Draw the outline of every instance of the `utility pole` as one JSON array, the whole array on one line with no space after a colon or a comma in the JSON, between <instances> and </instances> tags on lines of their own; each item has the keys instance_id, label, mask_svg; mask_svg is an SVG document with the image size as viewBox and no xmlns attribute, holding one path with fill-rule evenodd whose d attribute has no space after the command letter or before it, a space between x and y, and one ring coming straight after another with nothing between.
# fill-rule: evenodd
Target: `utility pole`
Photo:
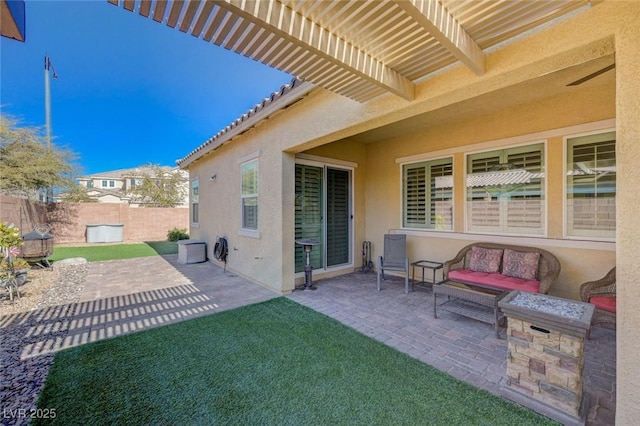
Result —
<instances>
[{"instance_id":1,"label":"utility pole","mask_svg":"<svg viewBox=\"0 0 640 426\"><path fill-rule=\"evenodd\" d=\"M50 69L53 73L53 78L57 79L58 77L48 55L45 55L44 72L45 103L45 117L46 139L48 148L51 148L51 110L50 87Z\"/></svg>"},{"instance_id":2,"label":"utility pole","mask_svg":"<svg viewBox=\"0 0 640 426\"><path fill-rule=\"evenodd\" d=\"M53 73L53 78L57 79L58 77L48 55L45 54L44 71L45 104L45 121L46 137L47 147L50 152L52 148L51 129L51 110L50 87L50 69ZM46 202L53 202L53 187L48 187L46 195Z\"/></svg>"}]
</instances>

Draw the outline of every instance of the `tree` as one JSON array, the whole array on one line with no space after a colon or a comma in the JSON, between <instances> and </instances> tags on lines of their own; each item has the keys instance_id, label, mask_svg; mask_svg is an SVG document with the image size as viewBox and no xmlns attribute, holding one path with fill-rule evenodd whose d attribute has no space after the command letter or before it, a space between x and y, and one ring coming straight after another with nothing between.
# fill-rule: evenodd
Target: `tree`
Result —
<instances>
[{"instance_id":1,"label":"tree","mask_svg":"<svg viewBox=\"0 0 640 426\"><path fill-rule=\"evenodd\" d=\"M139 176L127 176L125 177L133 179L137 182L127 192L131 197L131 203L139 204L142 207L175 207L182 204L187 193L187 188L188 178L184 177L180 170L163 167L156 165L149 165L143 169Z\"/></svg>"},{"instance_id":2,"label":"tree","mask_svg":"<svg viewBox=\"0 0 640 426\"><path fill-rule=\"evenodd\" d=\"M79 184L75 184L75 185L67 189L62 193L59 194L58 198L62 201L66 202L79 203L91 203L98 202L98 200L89 196L87 188Z\"/></svg>"},{"instance_id":3,"label":"tree","mask_svg":"<svg viewBox=\"0 0 640 426\"><path fill-rule=\"evenodd\" d=\"M18 127L18 122L12 118L0 115L0 191L32 197L36 195L39 190L46 190L54 188L70 187L75 184L72 175L74 168L70 162L76 157L71 151L63 149L53 144L49 147L38 128L30 127Z\"/></svg>"}]
</instances>

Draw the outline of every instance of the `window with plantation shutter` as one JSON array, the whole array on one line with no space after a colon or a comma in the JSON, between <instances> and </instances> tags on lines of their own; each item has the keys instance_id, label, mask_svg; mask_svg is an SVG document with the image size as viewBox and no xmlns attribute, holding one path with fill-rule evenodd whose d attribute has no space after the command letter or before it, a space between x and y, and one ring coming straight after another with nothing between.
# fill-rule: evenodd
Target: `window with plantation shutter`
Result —
<instances>
[{"instance_id":1,"label":"window with plantation shutter","mask_svg":"<svg viewBox=\"0 0 640 426\"><path fill-rule=\"evenodd\" d=\"M199 180L194 180L191 184L191 222L195 224L199 222Z\"/></svg>"},{"instance_id":2,"label":"window with plantation shutter","mask_svg":"<svg viewBox=\"0 0 640 426\"><path fill-rule=\"evenodd\" d=\"M453 226L453 167L452 158L447 158L403 165L403 227L410 228L420 228L444 230L451 230Z\"/></svg>"},{"instance_id":3,"label":"window with plantation shutter","mask_svg":"<svg viewBox=\"0 0 640 426\"><path fill-rule=\"evenodd\" d=\"M251 230L258 230L258 159L241 164L241 176L242 224L242 229Z\"/></svg>"},{"instance_id":4,"label":"window with plantation shutter","mask_svg":"<svg viewBox=\"0 0 640 426\"><path fill-rule=\"evenodd\" d=\"M544 144L531 145L469 155L467 159L467 230L473 232L485 232L527 235L545 235L544 208Z\"/></svg>"},{"instance_id":5,"label":"window with plantation shutter","mask_svg":"<svg viewBox=\"0 0 640 426\"><path fill-rule=\"evenodd\" d=\"M616 132L607 132L598 134L571 138L567 138L566 217L566 232L568 236L602 239L610 239L615 238L616 224L615 218L616 210Z\"/></svg>"}]
</instances>

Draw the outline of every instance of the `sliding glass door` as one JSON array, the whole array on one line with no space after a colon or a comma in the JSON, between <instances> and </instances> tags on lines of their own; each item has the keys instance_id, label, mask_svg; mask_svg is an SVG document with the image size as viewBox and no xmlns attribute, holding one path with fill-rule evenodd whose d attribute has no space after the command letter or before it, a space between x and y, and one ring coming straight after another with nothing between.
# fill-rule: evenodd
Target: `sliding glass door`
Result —
<instances>
[{"instance_id":1,"label":"sliding glass door","mask_svg":"<svg viewBox=\"0 0 640 426\"><path fill-rule=\"evenodd\" d=\"M351 171L344 169L327 166L319 166L303 164L297 164L295 171L295 238L312 238L318 240L321 244L313 248L310 258L311 264L314 269L324 269L350 263L351 243ZM301 246L296 246L295 267L295 272L302 272L305 264L306 258Z\"/></svg>"}]
</instances>

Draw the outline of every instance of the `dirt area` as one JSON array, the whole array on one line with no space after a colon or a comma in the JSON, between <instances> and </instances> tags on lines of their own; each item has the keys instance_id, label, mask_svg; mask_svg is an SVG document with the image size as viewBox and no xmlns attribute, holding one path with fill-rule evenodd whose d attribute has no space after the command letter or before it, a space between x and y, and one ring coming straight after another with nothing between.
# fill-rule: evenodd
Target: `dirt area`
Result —
<instances>
[{"instance_id":1,"label":"dirt area","mask_svg":"<svg viewBox=\"0 0 640 426\"><path fill-rule=\"evenodd\" d=\"M51 289L59 274L55 268L50 268L46 269L40 268L34 268L28 271L27 281L19 288L21 298L14 297L13 301L10 300L8 292L2 287L0 287L0 316L8 315L27 311L48 306L45 300Z\"/></svg>"}]
</instances>

